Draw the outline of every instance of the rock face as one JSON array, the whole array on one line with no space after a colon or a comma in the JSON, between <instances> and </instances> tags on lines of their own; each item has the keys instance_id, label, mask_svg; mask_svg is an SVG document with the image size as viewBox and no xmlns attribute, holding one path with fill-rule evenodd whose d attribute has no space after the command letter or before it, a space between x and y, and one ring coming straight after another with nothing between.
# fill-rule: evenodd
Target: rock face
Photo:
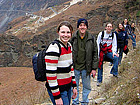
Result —
<instances>
[{"instance_id":1,"label":"rock face","mask_svg":"<svg viewBox=\"0 0 140 105\"><path fill-rule=\"evenodd\" d=\"M13 36L0 36L0 66L12 66L13 64L17 62L17 60L21 54L22 43L17 37Z\"/></svg>"},{"instance_id":2,"label":"rock face","mask_svg":"<svg viewBox=\"0 0 140 105\"><path fill-rule=\"evenodd\" d=\"M51 41L57 38L56 32L54 30L54 33L49 31L46 32L46 33L34 36L32 39L24 40L22 40L15 36L9 35L4 35L0 36L0 67L19 66L24 66L28 67L32 66L32 61L31 63L33 55L39 51L40 50L41 50L43 45L48 45L50 42Z\"/></svg>"}]
</instances>

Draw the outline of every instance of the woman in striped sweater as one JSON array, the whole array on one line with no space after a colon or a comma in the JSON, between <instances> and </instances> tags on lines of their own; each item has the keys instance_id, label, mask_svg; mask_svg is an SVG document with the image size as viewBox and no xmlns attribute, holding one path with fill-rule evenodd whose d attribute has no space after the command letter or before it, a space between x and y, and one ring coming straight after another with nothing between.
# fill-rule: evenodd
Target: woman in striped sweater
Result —
<instances>
[{"instance_id":1,"label":"woman in striped sweater","mask_svg":"<svg viewBox=\"0 0 140 105\"><path fill-rule=\"evenodd\" d=\"M65 21L61 23L60 23L57 29L57 34L58 32L59 37L56 41L59 43L51 43L48 48L46 52L45 60L46 64L46 76L47 80L46 85L48 92L49 95L53 104L54 105L70 105L71 97L71 88L73 88L73 94L72 98L76 98L77 94L76 84L74 72L72 58L72 47L70 43L68 42L72 36L73 28L69 22Z\"/></svg>"}]
</instances>

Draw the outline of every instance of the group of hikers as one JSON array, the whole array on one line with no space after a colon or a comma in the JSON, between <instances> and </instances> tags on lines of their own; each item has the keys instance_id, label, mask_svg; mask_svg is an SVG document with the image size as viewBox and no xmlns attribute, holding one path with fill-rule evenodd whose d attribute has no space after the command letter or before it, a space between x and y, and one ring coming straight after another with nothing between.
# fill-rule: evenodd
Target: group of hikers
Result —
<instances>
[{"instance_id":1,"label":"group of hikers","mask_svg":"<svg viewBox=\"0 0 140 105\"><path fill-rule=\"evenodd\" d=\"M72 100L72 105L77 105L81 103L81 105L88 105L89 101L88 96L91 91L90 80L92 75L93 79L96 75L96 71L98 68L97 75L97 86L100 86L102 82L103 78L103 67L104 61L108 61L113 65L111 70L110 73L111 74L116 78L118 77L118 67L121 63L123 52L128 53L128 39L130 38L132 39L132 43L134 50L136 47L136 35L134 34L135 30L135 25L133 22L130 26L127 19L126 19L121 23L119 23L115 32L112 32L113 28L113 24L111 23L107 23L105 27L105 30L100 32L97 37L97 40L88 30L88 22L85 18L80 18L77 22L77 31L73 33L73 28L71 24L67 21L64 21L59 24L57 28L57 32L59 37L57 40L59 43L60 47L55 43L51 43L48 48L46 52L45 60L46 66L46 76L47 80L46 85L47 90L53 105L70 105L71 103L71 98ZM82 101L79 101L79 83L80 77L82 80Z\"/></svg>"}]
</instances>

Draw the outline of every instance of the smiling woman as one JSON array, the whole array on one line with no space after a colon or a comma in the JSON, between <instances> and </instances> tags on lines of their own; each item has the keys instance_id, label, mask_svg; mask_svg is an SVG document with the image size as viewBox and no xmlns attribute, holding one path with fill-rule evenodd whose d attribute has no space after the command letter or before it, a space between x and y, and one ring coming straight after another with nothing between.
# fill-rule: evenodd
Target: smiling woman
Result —
<instances>
[{"instance_id":1,"label":"smiling woman","mask_svg":"<svg viewBox=\"0 0 140 105\"><path fill-rule=\"evenodd\" d=\"M61 40L66 47L68 42L70 39L72 37L73 27L69 23L65 22L65 24L64 23L62 24L62 23L58 26L58 29L57 32L59 36L59 39ZM64 25L63 25L64 24Z\"/></svg>"},{"instance_id":2,"label":"smiling woman","mask_svg":"<svg viewBox=\"0 0 140 105\"><path fill-rule=\"evenodd\" d=\"M72 58L72 47L70 43L68 42L70 39L72 35L73 29L72 25L68 22L67 21L63 21L58 25L57 32L59 36L60 37L56 40L60 46L60 47L55 43L50 44L46 52L45 60L46 64L46 76L47 80L46 85L48 92L48 93L53 104L54 105L70 105L71 99L71 89L73 86L73 98L76 98L77 94L76 84L74 72Z\"/></svg>"}]
</instances>

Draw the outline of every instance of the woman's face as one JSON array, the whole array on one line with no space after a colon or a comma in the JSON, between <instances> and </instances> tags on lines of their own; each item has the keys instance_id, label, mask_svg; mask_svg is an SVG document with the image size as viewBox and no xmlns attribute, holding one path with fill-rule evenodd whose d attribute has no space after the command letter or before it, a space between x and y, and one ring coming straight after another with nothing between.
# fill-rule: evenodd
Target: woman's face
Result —
<instances>
[{"instance_id":1,"label":"woman's face","mask_svg":"<svg viewBox=\"0 0 140 105\"><path fill-rule=\"evenodd\" d=\"M124 22L126 25L128 21L127 20L126 18L124 21Z\"/></svg>"},{"instance_id":2,"label":"woman's face","mask_svg":"<svg viewBox=\"0 0 140 105\"><path fill-rule=\"evenodd\" d=\"M133 23L132 22L131 27L135 27L135 23Z\"/></svg>"},{"instance_id":3,"label":"woman's face","mask_svg":"<svg viewBox=\"0 0 140 105\"><path fill-rule=\"evenodd\" d=\"M106 29L107 33L110 33L112 30L113 29L112 24L108 23L110 24L107 24Z\"/></svg>"},{"instance_id":4,"label":"woman's face","mask_svg":"<svg viewBox=\"0 0 140 105\"><path fill-rule=\"evenodd\" d=\"M123 25L121 24L119 24L119 29L123 29Z\"/></svg>"},{"instance_id":5,"label":"woman's face","mask_svg":"<svg viewBox=\"0 0 140 105\"><path fill-rule=\"evenodd\" d=\"M70 39L72 35L71 31L70 31L69 27L68 27L64 25L62 26L61 26L59 31L58 34L61 41L66 45Z\"/></svg>"}]
</instances>

